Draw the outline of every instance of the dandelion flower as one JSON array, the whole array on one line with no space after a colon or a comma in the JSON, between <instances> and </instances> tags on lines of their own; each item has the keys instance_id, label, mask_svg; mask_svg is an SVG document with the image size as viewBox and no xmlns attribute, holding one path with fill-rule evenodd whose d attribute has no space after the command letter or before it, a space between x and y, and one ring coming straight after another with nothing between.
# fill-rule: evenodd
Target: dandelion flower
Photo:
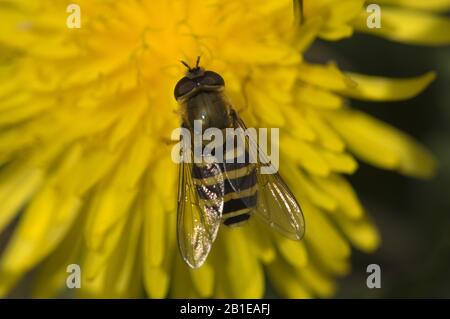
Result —
<instances>
[{"instance_id":1,"label":"dandelion flower","mask_svg":"<svg viewBox=\"0 0 450 319\"><path fill-rule=\"evenodd\" d=\"M80 0L81 29L67 29L67 1L46 0L28 1L2 0L0 4L0 176L0 232L13 229L0 259L0 295L6 295L32 270L34 297L53 297L65 288L68 264L80 264L83 282L77 292L84 297L263 297L265 289L265 272L278 294L287 297L326 297L334 294L336 277L348 274L351 246L367 252L375 250L381 239L345 176L357 170L357 159L410 176L424 178L433 175L435 164L429 152L404 133L349 106L348 99L382 101L408 99L423 91L434 78L433 72L407 79L384 78L343 72L334 64L321 65L308 63L301 57L316 38L335 40L350 36L354 29L409 43L441 44L449 42L447 29L436 30L449 22L432 11L448 8L447 1L379 1L380 4L399 5L383 12L388 28L370 31L363 27L364 0L305 0L302 25L290 0L168 0L136 1ZM171 147L165 141L179 124L178 107L172 95L174 85L185 71L179 60L193 61L200 54L203 66L221 74L226 80L228 97L250 127L280 127L281 172L302 204L307 225L304 241L296 242L280 237L255 220L240 229L222 228L207 263L198 270L189 269L181 260L175 242L177 167L170 159ZM414 21L414 29L407 33L400 21Z\"/></svg>"}]
</instances>

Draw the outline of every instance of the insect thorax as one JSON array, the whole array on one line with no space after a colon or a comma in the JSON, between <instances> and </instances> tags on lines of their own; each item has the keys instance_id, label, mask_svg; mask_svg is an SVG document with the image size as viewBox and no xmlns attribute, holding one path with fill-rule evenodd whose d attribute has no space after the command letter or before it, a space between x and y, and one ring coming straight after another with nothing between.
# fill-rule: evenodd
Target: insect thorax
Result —
<instances>
[{"instance_id":1,"label":"insect thorax","mask_svg":"<svg viewBox=\"0 0 450 319\"><path fill-rule=\"evenodd\" d=\"M203 91L205 92L200 92L194 96L190 97L185 103L185 124L188 125L191 130L194 126L194 121L199 120L202 122L202 129L205 130L209 128L214 128L223 129L229 127L233 124L229 114L229 107L223 96L220 92L212 91Z\"/></svg>"}]
</instances>

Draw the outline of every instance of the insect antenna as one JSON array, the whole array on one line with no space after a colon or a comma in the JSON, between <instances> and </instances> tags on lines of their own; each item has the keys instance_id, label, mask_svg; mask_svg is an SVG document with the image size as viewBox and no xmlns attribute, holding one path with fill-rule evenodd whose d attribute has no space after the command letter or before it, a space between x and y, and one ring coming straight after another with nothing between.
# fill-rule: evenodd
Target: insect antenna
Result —
<instances>
[{"instance_id":1,"label":"insect antenna","mask_svg":"<svg viewBox=\"0 0 450 319\"><path fill-rule=\"evenodd\" d=\"M196 62L195 68L190 67L190 65L186 62L182 60L180 61L188 70L190 72L196 71L200 69L200 67L199 66L201 57L199 56L198 55Z\"/></svg>"},{"instance_id":2,"label":"insect antenna","mask_svg":"<svg viewBox=\"0 0 450 319\"><path fill-rule=\"evenodd\" d=\"M189 65L189 64L182 60L180 62L187 68L188 68L189 71L192 71L192 69Z\"/></svg>"}]
</instances>

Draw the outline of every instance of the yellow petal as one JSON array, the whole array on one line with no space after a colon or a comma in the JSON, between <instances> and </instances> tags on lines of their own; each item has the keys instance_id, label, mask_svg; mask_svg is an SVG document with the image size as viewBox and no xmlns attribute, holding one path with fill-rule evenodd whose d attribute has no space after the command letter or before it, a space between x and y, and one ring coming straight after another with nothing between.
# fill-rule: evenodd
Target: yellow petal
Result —
<instances>
[{"instance_id":1,"label":"yellow petal","mask_svg":"<svg viewBox=\"0 0 450 319\"><path fill-rule=\"evenodd\" d=\"M249 41L246 39L236 39L237 41L224 47L224 51L222 53L228 61L243 63L253 63L269 65L273 63L281 63L285 65L293 65L300 62L300 55L295 53L295 51L281 42L264 44L253 41Z\"/></svg>"},{"instance_id":2,"label":"yellow petal","mask_svg":"<svg viewBox=\"0 0 450 319\"><path fill-rule=\"evenodd\" d=\"M315 112L310 110L306 113L306 117L311 126L315 131L318 137L318 141L323 147L335 152L343 152L345 145L337 133L332 130L327 123L323 121L321 117Z\"/></svg>"},{"instance_id":3,"label":"yellow petal","mask_svg":"<svg viewBox=\"0 0 450 319\"><path fill-rule=\"evenodd\" d=\"M38 189L42 183L44 178L44 172L40 169L29 169L25 168L20 165L15 165L15 167L10 167L2 171L0 177L0 211L1 209L0 218L0 234L13 218L19 213L19 209L27 202Z\"/></svg>"},{"instance_id":4,"label":"yellow petal","mask_svg":"<svg viewBox=\"0 0 450 319\"><path fill-rule=\"evenodd\" d=\"M142 244L143 249L142 258L142 263L144 286L148 295L152 298L163 298L167 296L172 277L173 264L175 255L178 255L178 251L175 244L176 240L175 235L176 220L174 212L173 214L168 213L167 215L163 215L165 221L161 226L161 232L165 235L163 239L163 251L164 253L162 263L158 266L152 266L148 261L154 252L152 248L154 244L159 245L159 243L152 243L145 239L148 235L149 228L144 228L144 241ZM144 227L148 227L148 225L144 225ZM144 215L144 218L149 217Z\"/></svg>"},{"instance_id":5,"label":"yellow petal","mask_svg":"<svg viewBox=\"0 0 450 319\"><path fill-rule=\"evenodd\" d=\"M246 231L247 226L239 228L222 228L216 241L216 245L215 249L220 248L220 251L214 251L215 257L215 265L222 270L217 272L218 277L217 281L218 289L222 290L224 294L227 298L262 298L264 291L264 276L261 265L258 260L257 256L250 249L251 246L247 244L248 243Z\"/></svg>"},{"instance_id":6,"label":"yellow petal","mask_svg":"<svg viewBox=\"0 0 450 319\"><path fill-rule=\"evenodd\" d=\"M150 191L150 189L147 185L142 192L144 194L142 197L142 206L144 218L144 241L146 261L149 267L156 267L160 266L164 258L166 245L165 239L166 235L166 214L156 193Z\"/></svg>"},{"instance_id":7,"label":"yellow petal","mask_svg":"<svg viewBox=\"0 0 450 319\"><path fill-rule=\"evenodd\" d=\"M212 296L214 289L214 276L215 272L212 266L207 262L203 266L198 269L190 269L191 278L195 288L201 298L206 298Z\"/></svg>"},{"instance_id":8,"label":"yellow petal","mask_svg":"<svg viewBox=\"0 0 450 319\"><path fill-rule=\"evenodd\" d=\"M90 208L89 217L86 226L86 242L89 249L100 250L105 243L106 239L112 232L112 228L117 228L117 225L123 223L127 213L136 196L136 192L134 191L114 190L108 187L100 189L96 194Z\"/></svg>"},{"instance_id":9,"label":"yellow petal","mask_svg":"<svg viewBox=\"0 0 450 319\"><path fill-rule=\"evenodd\" d=\"M164 209L169 212L175 212L176 208L176 193L178 185L178 180L179 168L177 164L173 163L170 159L170 153L168 152L162 156L160 160L153 164L151 173L153 182L152 187L157 187L159 196ZM165 183L161 183L162 180Z\"/></svg>"},{"instance_id":10,"label":"yellow petal","mask_svg":"<svg viewBox=\"0 0 450 319\"><path fill-rule=\"evenodd\" d=\"M348 73L346 74L357 83L357 87L348 88L339 92L343 95L362 100L381 101L393 101L409 99L421 93L435 78L435 73L430 72L421 76L402 79L397 79L382 77L370 76L352 73Z\"/></svg>"},{"instance_id":11,"label":"yellow petal","mask_svg":"<svg viewBox=\"0 0 450 319\"><path fill-rule=\"evenodd\" d=\"M361 217L363 213L363 209L352 187L345 179L338 175L334 174L330 174L327 178L323 178L315 176L311 178L323 191L332 196L338 202L342 212L350 218L357 218Z\"/></svg>"},{"instance_id":12,"label":"yellow petal","mask_svg":"<svg viewBox=\"0 0 450 319\"><path fill-rule=\"evenodd\" d=\"M149 138L140 134L134 137L134 141L127 153L122 160L121 164L111 177L108 182L101 186L97 195L94 200L86 229L86 233L87 245L93 249L97 249L102 245L102 241L104 236L110 228L114 227L115 224L124 217L135 198L138 190L137 184L148 165L148 160L150 156L151 146Z\"/></svg>"},{"instance_id":13,"label":"yellow petal","mask_svg":"<svg viewBox=\"0 0 450 319\"><path fill-rule=\"evenodd\" d=\"M304 104L320 108L329 109L335 109L340 108L343 104L343 100L338 96L330 92L331 91L321 89L315 86L304 84L298 84L295 89L295 103L300 104Z\"/></svg>"},{"instance_id":14,"label":"yellow petal","mask_svg":"<svg viewBox=\"0 0 450 319\"><path fill-rule=\"evenodd\" d=\"M134 106L129 108L126 113L126 118L121 118L115 126L109 137L109 146L112 150L120 143L129 136L129 135L136 127L138 122L142 117L145 110L143 106L145 103L145 98L143 95L138 95L140 96L131 99L128 103ZM146 139L139 137L143 143L147 142L148 144L148 139ZM146 147L150 147L147 144ZM144 147L140 150L145 149Z\"/></svg>"},{"instance_id":15,"label":"yellow petal","mask_svg":"<svg viewBox=\"0 0 450 319\"><path fill-rule=\"evenodd\" d=\"M81 253L83 237L80 234L80 228L84 219L82 217L77 219L77 220L68 234L55 251L39 266L33 281L32 294L33 298L52 298L58 295L66 286L66 281L69 274L67 270L68 265L73 264L81 265Z\"/></svg>"},{"instance_id":16,"label":"yellow petal","mask_svg":"<svg viewBox=\"0 0 450 319\"><path fill-rule=\"evenodd\" d=\"M308 266L300 269L295 269L296 276L312 291L315 296L322 298L328 298L332 297L336 290L336 283L334 278L323 272L319 269L321 268L314 264L309 264Z\"/></svg>"},{"instance_id":17,"label":"yellow petal","mask_svg":"<svg viewBox=\"0 0 450 319\"><path fill-rule=\"evenodd\" d=\"M357 170L358 166L357 162L350 154L346 153L338 153L332 152L325 150L322 151L322 156L326 162L328 166L333 172L342 173L352 174Z\"/></svg>"},{"instance_id":18,"label":"yellow petal","mask_svg":"<svg viewBox=\"0 0 450 319\"><path fill-rule=\"evenodd\" d=\"M445 45L450 43L450 34L448 31L450 28L450 19L424 12L410 10L390 7L383 7L382 12L382 28L367 28L367 20L368 15L364 10L361 14L354 22L355 29L360 32L375 35L395 41L409 44L430 45L436 46Z\"/></svg>"},{"instance_id":19,"label":"yellow petal","mask_svg":"<svg viewBox=\"0 0 450 319\"><path fill-rule=\"evenodd\" d=\"M330 114L327 119L346 141L348 148L358 157L376 166L387 169L396 170L404 174L415 177L426 178L433 175L436 168L436 164L434 158L425 148L410 137L396 129L361 112L349 109Z\"/></svg>"},{"instance_id":20,"label":"yellow petal","mask_svg":"<svg viewBox=\"0 0 450 319\"><path fill-rule=\"evenodd\" d=\"M380 244L380 235L375 225L366 217L358 219L354 219L348 218L342 213L338 213L333 216L339 226L354 246L366 252L372 252L377 249Z\"/></svg>"},{"instance_id":21,"label":"yellow petal","mask_svg":"<svg viewBox=\"0 0 450 319\"><path fill-rule=\"evenodd\" d=\"M322 157L320 153L320 149L315 145L304 142L300 140L296 140L291 137L285 134L280 137L281 152L280 157L283 158L283 156L288 157L303 167L309 172L321 176L326 176L331 172L326 162Z\"/></svg>"},{"instance_id":22,"label":"yellow petal","mask_svg":"<svg viewBox=\"0 0 450 319\"><path fill-rule=\"evenodd\" d=\"M108 292L106 287L108 279L106 270L102 269L98 274L98 275L92 278L86 278L86 276L81 276L81 287L84 287L76 294L82 298L105 298L112 297ZM85 269L83 264L81 264L82 269Z\"/></svg>"},{"instance_id":23,"label":"yellow petal","mask_svg":"<svg viewBox=\"0 0 450 319\"><path fill-rule=\"evenodd\" d=\"M124 240L121 241L118 249L116 249L108 262L108 274L110 286L110 293L112 293L114 297L125 298L137 297L140 296L142 289L141 267L142 263L140 256L140 245L142 222L142 217L139 211L130 212L131 220L125 231L125 235Z\"/></svg>"},{"instance_id":24,"label":"yellow petal","mask_svg":"<svg viewBox=\"0 0 450 319\"><path fill-rule=\"evenodd\" d=\"M425 1L421 0L377 0L376 2L380 4L394 5L403 7L408 8L420 10L440 11L444 12L450 10L450 0L429 0Z\"/></svg>"},{"instance_id":25,"label":"yellow petal","mask_svg":"<svg viewBox=\"0 0 450 319\"><path fill-rule=\"evenodd\" d=\"M282 261L282 259L277 258L267 267L269 279L274 288L277 292L280 295L287 298L312 298L312 293L308 290L306 286L299 282L298 278L294 277L292 273L292 269L289 265Z\"/></svg>"},{"instance_id":26,"label":"yellow petal","mask_svg":"<svg viewBox=\"0 0 450 319\"><path fill-rule=\"evenodd\" d=\"M326 65L302 63L298 68L298 78L307 83L309 83L325 89L336 91L341 91L345 90L349 87L356 87L357 85L351 78L340 71L337 67L335 63L330 63Z\"/></svg>"},{"instance_id":27,"label":"yellow petal","mask_svg":"<svg viewBox=\"0 0 450 319\"><path fill-rule=\"evenodd\" d=\"M150 298L159 299L165 298L169 289L170 279L171 275L165 267L152 267L144 263L144 267L148 267L144 271L144 283L147 293Z\"/></svg>"},{"instance_id":28,"label":"yellow petal","mask_svg":"<svg viewBox=\"0 0 450 319\"><path fill-rule=\"evenodd\" d=\"M106 261L100 269L96 269L96 274L87 273L92 265L89 265L91 259L95 259L93 255L85 257L86 264L80 265L83 271L81 296L88 296L92 298L136 298L142 293L141 279L141 269L142 261L139 254L139 244L142 222L142 215L136 210L132 210L129 215L129 219L125 222L124 229L122 233L115 249L105 257Z\"/></svg>"},{"instance_id":29,"label":"yellow petal","mask_svg":"<svg viewBox=\"0 0 450 319\"><path fill-rule=\"evenodd\" d=\"M299 168L294 165L290 164L291 165L284 165L283 169L281 172L282 175L290 185L295 185L301 190L302 194L318 207L322 208L328 211L334 211L338 206L337 202L332 197L317 186L311 179L312 177L307 174L303 173Z\"/></svg>"},{"instance_id":30,"label":"yellow petal","mask_svg":"<svg viewBox=\"0 0 450 319\"><path fill-rule=\"evenodd\" d=\"M294 47L300 52L302 52L309 48L318 35L320 31L323 26L324 21L322 17L313 17L307 20L304 24L298 27L293 36L292 42Z\"/></svg>"},{"instance_id":31,"label":"yellow petal","mask_svg":"<svg viewBox=\"0 0 450 319\"><path fill-rule=\"evenodd\" d=\"M349 271L349 267L347 259L349 256L351 251L348 243L325 216L323 212L312 205L307 200L303 200L301 205L305 218L305 235L304 240L308 248L313 252L321 266L328 271L338 275L343 275Z\"/></svg>"},{"instance_id":32,"label":"yellow petal","mask_svg":"<svg viewBox=\"0 0 450 319\"><path fill-rule=\"evenodd\" d=\"M174 182L169 182L174 179L174 165L163 165L164 160L154 164L154 169L146 180L146 183L141 191L141 199L143 204L144 222L143 261L144 282L146 290L149 296L153 298L163 298L167 295L171 278L171 264L173 260L173 255L178 253L175 243L175 230L176 226L175 209L174 204L176 200L174 197ZM158 192L150 191L154 187L160 187ZM165 179L165 184L160 182Z\"/></svg>"},{"instance_id":33,"label":"yellow petal","mask_svg":"<svg viewBox=\"0 0 450 319\"><path fill-rule=\"evenodd\" d=\"M266 235L266 233L268 230L266 225L262 225L261 221L256 218L251 218L248 223L250 225L246 231L250 234L248 236L249 244L252 245L254 251L256 255L260 258L263 263L268 263L272 261L276 256L275 248L271 240L271 237Z\"/></svg>"},{"instance_id":34,"label":"yellow petal","mask_svg":"<svg viewBox=\"0 0 450 319\"><path fill-rule=\"evenodd\" d=\"M320 17L323 19L324 23L323 27L320 33L320 36L328 40L337 40L352 35L352 29L348 24L359 12L364 2L363 0L342 0L340 1L305 1L304 4L305 20L307 21L312 18Z\"/></svg>"},{"instance_id":35,"label":"yellow petal","mask_svg":"<svg viewBox=\"0 0 450 319\"><path fill-rule=\"evenodd\" d=\"M308 256L306 248L303 242L294 241L281 236L277 236L276 242L280 252L284 259L289 263L294 266L299 267L305 267L308 263Z\"/></svg>"},{"instance_id":36,"label":"yellow petal","mask_svg":"<svg viewBox=\"0 0 450 319\"><path fill-rule=\"evenodd\" d=\"M190 299L195 298L199 298L199 296L195 289L190 276L188 267L181 258L178 253L175 258L174 270L172 274L173 279L172 280L174 284L171 287L171 296L174 298L184 298L182 299L188 298Z\"/></svg>"},{"instance_id":37,"label":"yellow petal","mask_svg":"<svg viewBox=\"0 0 450 319\"><path fill-rule=\"evenodd\" d=\"M307 121L303 111L299 108L287 107L285 110L287 122L286 127L289 127L289 131L295 138L299 138L303 140L308 142L312 142L316 140L317 136L314 130Z\"/></svg>"},{"instance_id":38,"label":"yellow petal","mask_svg":"<svg viewBox=\"0 0 450 319\"><path fill-rule=\"evenodd\" d=\"M2 103L0 108L5 108L5 111L0 111L0 127L6 126L10 125L15 124L28 119L32 117L37 116L47 110L51 107L55 105L55 99L42 97L42 98L31 101L26 98L23 100L15 101L16 105L8 105L8 103Z\"/></svg>"},{"instance_id":39,"label":"yellow petal","mask_svg":"<svg viewBox=\"0 0 450 319\"><path fill-rule=\"evenodd\" d=\"M111 255L118 246L120 241L124 235L124 231L127 221L126 215L123 218L117 221L113 226L109 228L107 233L98 238L91 238L90 231L85 235L86 243L85 251L86 259L84 266L84 271L86 279L90 281L95 279L100 276L103 271L104 273L105 266ZM89 227L89 219L92 214L92 211L88 211L88 216L87 227ZM89 246L89 242L95 241L95 246L93 245Z\"/></svg>"},{"instance_id":40,"label":"yellow petal","mask_svg":"<svg viewBox=\"0 0 450 319\"><path fill-rule=\"evenodd\" d=\"M257 92L251 93L250 98L251 103L252 107L255 111L255 116L263 123L268 125L264 127L281 127L285 125L285 118L283 113L279 111L280 105L275 101L271 99L262 92L258 90Z\"/></svg>"},{"instance_id":41,"label":"yellow petal","mask_svg":"<svg viewBox=\"0 0 450 319\"><path fill-rule=\"evenodd\" d=\"M83 160L79 162L79 167L75 170L74 183L77 185L76 190L76 194L83 195L94 187L101 180L110 173L121 158L121 155L124 149L116 150L114 153L103 148L97 147L93 150L91 146L85 150L85 154L83 154Z\"/></svg>"},{"instance_id":42,"label":"yellow petal","mask_svg":"<svg viewBox=\"0 0 450 319\"><path fill-rule=\"evenodd\" d=\"M9 111L17 111L17 108L21 107L22 105L30 102L30 94L26 92L10 92L10 94L6 96L2 97L1 101L2 101L0 108L2 119L2 121L5 121L7 125L8 124L7 119L2 117L5 117L11 114L6 113Z\"/></svg>"},{"instance_id":43,"label":"yellow petal","mask_svg":"<svg viewBox=\"0 0 450 319\"><path fill-rule=\"evenodd\" d=\"M0 263L0 293L4 294L16 280L54 250L57 245L62 241L70 228L79 212L82 202L77 196L73 195L74 186L70 181L73 167L79 159L81 153L79 147L74 146L68 153L48 179L46 184L30 203L20 221L2 256ZM66 183L61 183L63 179Z\"/></svg>"},{"instance_id":44,"label":"yellow petal","mask_svg":"<svg viewBox=\"0 0 450 319\"><path fill-rule=\"evenodd\" d=\"M71 220L76 214L80 204L77 199L59 199L58 213L71 215L70 217L63 225L53 225L53 230L51 227L51 220L55 215L56 208L49 207L48 204L55 204L56 202L53 194L46 190L42 195L38 195L30 207L25 214L7 247L2 257L0 267L0 294L6 292L10 287L24 272L28 271L40 261L44 257L48 255L58 244L67 231L71 224ZM43 213L44 209L46 214Z\"/></svg>"}]
</instances>

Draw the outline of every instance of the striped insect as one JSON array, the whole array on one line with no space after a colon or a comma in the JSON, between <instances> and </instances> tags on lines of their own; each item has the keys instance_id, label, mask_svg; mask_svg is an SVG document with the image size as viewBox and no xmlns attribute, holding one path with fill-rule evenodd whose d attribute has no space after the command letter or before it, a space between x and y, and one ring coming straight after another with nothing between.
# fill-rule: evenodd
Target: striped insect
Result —
<instances>
[{"instance_id":1,"label":"striped insect","mask_svg":"<svg viewBox=\"0 0 450 319\"><path fill-rule=\"evenodd\" d=\"M182 160L180 164L177 218L177 233L179 250L185 262L192 268L198 268L204 263L210 251L221 224L232 227L243 224L254 214L284 235L295 240L300 240L304 233L304 219L300 206L289 189L275 169L272 174L262 174L263 168L272 165L258 146L256 140L250 137L244 145L244 149L238 149L238 142L233 153L236 158L233 162L217 160L216 154L204 155L201 161L197 162ZM203 127L223 130L233 128L245 133L246 127L223 94L225 82L219 74L199 67L199 57L196 66L192 69L187 63L182 62L188 69L187 73L176 85L174 95L181 107L182 127L196 135L194 121L200 121ZM183 157L187 155L192 159L193 146L183 150ZM259 154L252 154L256 148ZM192 140L188 142L194 144Z\"/></svg>"}]
</instances>

